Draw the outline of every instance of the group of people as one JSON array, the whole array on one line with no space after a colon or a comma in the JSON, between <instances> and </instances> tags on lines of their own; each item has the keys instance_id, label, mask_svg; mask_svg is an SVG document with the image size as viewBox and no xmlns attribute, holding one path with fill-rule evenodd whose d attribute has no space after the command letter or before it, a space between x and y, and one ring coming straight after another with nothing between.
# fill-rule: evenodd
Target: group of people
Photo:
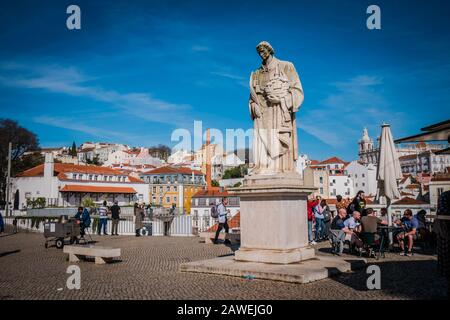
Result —
<instances>
[{"instance_id":1,"label":"group of people","mask_svg":"<svg viewBox=\"0 0 450 320\"><path fill-rule=\"evenodd\" d=\"M116 200L113 205L109 207L108 206L105 200L97 210L99 218L98 220L97 233L99 235L108 235L107 230L107 223L109 216L112 222L111 231L111 236L118 236L118 229L120 218L121 213L121 209ZM85 233L85 229L91 226L91 212L93 211L83 207L79 207L77 213L74 218L79 221L80 225L80 234L83 236ZM145 203L141 204L135 203L134 207L135 225L135 233L136 237L140 236L140 231L143 227L143 221L145 217L145 210L146 206Z\"/></svg>"},{"instance_id":2,"label":"group of people","mask_svg":"<svg viewBox=\"0 0 450 320\"><path fill-rule=\"evenodd\" d=\"M373 208L367 208L364 192L360 190L351 202L343 200L341 196L337 196L336 210L337 214L333 216L327 202L319 196L314 199L310 199L307 206L308 218L308 239L311 245L315 245L318 241L330 240L334 243L338 243L334 253L338 255L342 255L344 242L349 242L351 251L358 252L364 252L364 241L369 235L377 244L380 239L380 232L384 232L383 235L387 237L387 230L379 231L379 226L384 225L388 225L387 209L382 207L379 218ZM398 242L401 250L400 255L411 256L414 242L419 236L425 239L430 236L425 220L426 210L421 210L415 216L410 209L406 209L402 218L394 221L394 237ZM405 242L407 242L407 248L405 248ZM315 230L313 238L313 229Z\"/></svg>"},{"instance_id":3,"label":"group of people","mask_svg":"<svg viewBox=\"0 0 450 320\"><path fill-rule=\"evenodd\" d=\"M308 240L311 245L315 245L319 242L330 239L329 238L331 224L334 217L325 199L322 199L319 195L314 199L310 198L307 203L308 227ZM346 201L339 195L337 195L336 211L338 212L342 209L350 216L354 211L362 212L366 206L365 196L363 191L359 191L353 201ZM314 237L313 236L313 229L315 230Z\"/></svg>"}]
</instances>

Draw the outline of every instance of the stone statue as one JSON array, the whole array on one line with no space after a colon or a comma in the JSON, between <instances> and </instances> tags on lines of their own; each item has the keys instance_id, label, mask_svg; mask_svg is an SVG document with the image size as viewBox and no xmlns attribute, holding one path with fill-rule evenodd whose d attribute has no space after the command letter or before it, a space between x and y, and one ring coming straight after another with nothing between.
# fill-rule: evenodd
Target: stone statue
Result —
<instances>
[{"instance_id":1,"label":"stone statue","mask_svg":"<svg viewBox=\"0 0 450 320\"><path fill-rule=\"evenodd\" d=\"M250 97L249 106L251 117L254 122L253 152L255 167L251 175L267 175L285 173L291 173L295 171L294 161L298 159L298 150L296 120L295 115L304 99L303 90L297 73L294 66L291 62L278 60L274 55L274 50L268 42L264 41L257 45L256 49L262 60L262 66L250 75Z\"/></svg>"}]
</instances>

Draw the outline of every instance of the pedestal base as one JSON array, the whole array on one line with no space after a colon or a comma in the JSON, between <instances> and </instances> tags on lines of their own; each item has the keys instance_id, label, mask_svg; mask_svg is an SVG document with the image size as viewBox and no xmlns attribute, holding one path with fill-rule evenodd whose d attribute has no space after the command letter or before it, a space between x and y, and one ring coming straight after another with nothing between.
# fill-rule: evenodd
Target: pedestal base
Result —
<instances>
[{"instance_id":1,"label":"pedestal base","mask_svg":"<svg viewBox=\"0 0 450 320\"><path fill-rule=\"evenodd\" d=\"M314 258L315 252L313 248L306 247L289 250L281 250L259 249L252 249L254 248L247 249L241 247L235 254L235 260L239 261L256 262L268 263L281 264L288 264L306 260Z\"/></svg>"},{"instance_id":2,"label":"pedestal base","mask_svg":"<svg viewBox=\"0 0 450 320\"><path fill-rule=\"evenodd\" d=\"M342 273L363 268L366 264L365 259L358 259L340 258L329 256L319 256L302 262L283 265L281 264L271 264L251 262L243 262L237 261L230 256L207 260L184 263L180 265L180 271L213 274L240 277L248 279L260 279L289 282L294 283L307 283L327 278Z\"/></svg>"},{"instance_id":3,"label":"pedestal base","mask_svg":"<svg viewBox=\"0 0 450 320\"><path fill-rule=\"evenodd\" d=\"M308 195L313 192L315 188L305 186L297 173L286 174L247 176L244 180L243 187L229 189L230 193L240 197L240 207L241 249L235 253L235 260L242 261L287 264L303 261L314 257L314 250L309 247L307 225L307 211L306 204Z\"/></svg>"}]
</instances>

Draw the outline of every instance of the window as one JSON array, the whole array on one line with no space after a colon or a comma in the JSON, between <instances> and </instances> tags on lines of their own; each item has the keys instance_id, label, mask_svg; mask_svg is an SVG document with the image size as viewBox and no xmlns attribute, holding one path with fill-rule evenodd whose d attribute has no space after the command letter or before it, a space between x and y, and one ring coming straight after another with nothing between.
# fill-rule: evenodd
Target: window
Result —
<instances>
[{"instance_id":1,"label":"window","mask_svg":"<svg viewBox=\"0 0 450 320\"><path fill-rule=\"evenodd\" d=\"M355 183L355 187L358 187L358 183Z\"/></svg>"},{"instance_id":2,"label":"window","mask_svg":"<svg viewBox=\"0 0 450 320\"><path fill-rule=\"evenodd\" d=\"M443 192L443 188L437 188L437 193L439 197Z\"/></svg>"},{"instance_id":3,"label":"window","mask_svg":"<svg viewBox=\"0 0 450 320\"><path fill-rule=\"evenodd\" d=\"M332 182L334 183L332 184L336 183L336 181L334 178Z\"/></svg>"},{"instance_id":4,"label":"window","mask_svg":"<svg viewBox=\"0 0 450 320\"><path fill-rule=\"evenodd\" d=\"M167 186L166 189L167 192L170 192L170 186Z\"/></svg>"},{"instance_id":5,"label":"window","mask_svg":"<svg viewBox=\"0 0 450 320\"><path fill-rule=\"evenodd\" d=\"M320 190L320 194L323 194L323 187L321 187Z\"/></svg>"},{"instance_id":6,"label":"window","mask_svg":"<svg viewBox=\"0 0 450 320\"><path fill-rule=\"evenodd\" d=\"M174 186L173 189L176 193L177 191L177 186Z\"/></svg>"},{"instance_id":7,"label":"window","mask_svg":"<svg viewBox=\"0 0 450 320\"><path fill-rule=\"evenodd\" d=\"M171 198L170 197L166 197L166 202L169 203L170 203L171 199L170 201Z\"/></svg>"},{"instance_id":8,"label":"window","mask_svg":"<svg viewBox=\"0 0 450 320\"><path fill-rule=\"evenodd\" d=\"M92 180L93 179L93 175L89 175L89 180Z\"/></svg>"},{"instance_id":9,"label":"window","mask_svg":"<svg viewBox=\"0 0 450 320\"><path fill-rule=\"evenodd\" d=\"M160 190L159 190L161 194L163 192L163 188L164 187L160 186Z\"/></svg>"},{"instance_id":10,"label":"window","mask_svg":"<svg viewBox=\"0 0 450 320\"><path fill-rule=\"evenodd\" d=\"M363 188L365 185L365 183L362 183Z\"/></svg>"},{"instance_id":11,"label":"window","mask_svg":"<svg viewBox=\"0 0 450 320\"><path fill-rule=\"evenodd\" d=\"M72 177L73 179L77 179L77 174L73 174Z\"/></svg>"},{"instance_id":12,"label":"window","mask_svg":"<svg viewBox=\"0 0 450 320\"><path fill-rule=\"evenodd\" d=\"M320 183L323 184L323 177L320 177L319 180Z\"/></svg>"},{"instance_id":13,"label":"window","mask_svg":"<svg viewBox=\"0 0 450 320\"><path fill-rule=\"evenodd\" d=\"M162 204L163 200L163 199L162 195L159 199L159 203Z\"/></svg>"},{"instance_id":14,"label":"window","mask_svg":"<svg viewBox=\"0 0 450 320\"><path fill-rule=\"evenodd\" d=\"M173 200L176 204L177 200L177 197L175 196L174 195Z\"/></svg>"},{"instance_id":15,"label":"window","mask_svg":"<svg viewBox=\"0 0 450 320\"><path fill-rule=\"evenodd\" d=\"M365 174L362 174L363 179L365 176Z\"/></svg>"},{"instance_id":16,"label":"window","mask_svg":"<svg viewBox=\"0 0 450 320\"><path fill-rule=\"evenodd\" d=\"M359 177L357 176L359 175L355 174L355 178Z\"/></svg>"},{"instance_id":17,"label":"window","mask_svg":"<svg viewBox=\"0 0 450 320\"><path fill-rule=\"evenodd\" d=\"M153 187L153 193L156 193L156 187Z\"/></svg>"},{"instance_id":18,"label":"window","mask_svg":"<svg viewBox=\"0 0 450 320\"><path fill-rule=\"evenodd\" d=\"M333 195L336 195L336 189L333 189Z\"/></svg>"},{"instance_id":19,"label":"window","mask_svg":"<svg viewBox=\"0 0 450 320\"><path fill-rule=\"evenodd\" d=\"M97 181L98 179L98 175L95 175L94 177L94 181Z\"/></svg>"},{"instance_id":20,"label":"window","mask_svg":"<svg viewBox=\"0 0 450 320\"><path fill-rule=\"evenodd\" d=\"M105 175L103 178L104 181L107 181L108 179L107 175L106 177Z\"/></svg>"}]
</instances>

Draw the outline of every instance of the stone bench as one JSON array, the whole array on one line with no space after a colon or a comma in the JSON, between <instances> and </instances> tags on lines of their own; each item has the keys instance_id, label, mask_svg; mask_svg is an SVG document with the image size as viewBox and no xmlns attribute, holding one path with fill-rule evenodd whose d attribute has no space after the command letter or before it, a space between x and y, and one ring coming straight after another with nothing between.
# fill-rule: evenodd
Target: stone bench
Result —
<instances>
[{"instance_id":1,"label":"stone bench","mask_svg":"<svg viewBox=\"0 0 450 320\"><path fill-rule=\"evenodd\" d=\"M230 244L235 244L240 243L240 233L231 233L227 234L223 232L220 232L218 238L219 239L225 241L223 240L228 240L232 243ZM206 244L212 244L215 236L215 232L202 232L199 234L200 238L204 238Z\"/></svg>"},{"instance_id":2,"label":"stone bench","mask_svg":"<svg viewBox=\"0 0 450 320\"><path fill-rule=\"evenodd\" d=\"M92 245L85 246L81 245L68 245L64 247L63 252L69 254L69 262L78 262L82 259L85 259L86 256L93 257L95 258L95 264L104 264L111 261L114 258L120 257L121 253L121 249L119 248L104 247Z\"/></svg>"}]
</instances>

